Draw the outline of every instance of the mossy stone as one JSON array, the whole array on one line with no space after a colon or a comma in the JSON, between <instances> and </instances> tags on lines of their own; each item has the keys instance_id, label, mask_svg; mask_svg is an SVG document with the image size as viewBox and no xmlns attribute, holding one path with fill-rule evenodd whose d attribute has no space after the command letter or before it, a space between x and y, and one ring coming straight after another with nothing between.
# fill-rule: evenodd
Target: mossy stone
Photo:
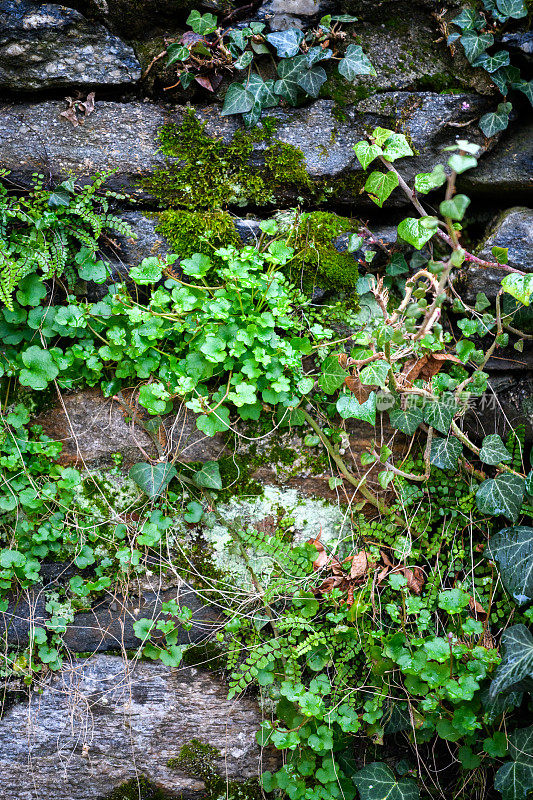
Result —
<instances>
[{"instance_id":1,"label":"mossy stone","mask_svg":"<svg viewBox=\"0 0 533 800\"><path fill-rule=\"evenodd\" d=\"M214 763L217 759L223 758L222 754L214 747L197 739L193 739L187 744L181 747L177 757L169 759L167 763L168 768L179 770L191 777L201 779L206 786L205 800L215 800L223 796L228 800L261 800L262 794L258 781L254 779L243 781L229 781L224 777L220 776L215 770Z\"/></svg>"},{"instance_id":2,"label":"mossy stone","mask_svg":"<svg viewBox=\"0 0 533 800\"><path fill-rule=\"evenodd\" d=\"M215 212L203 211L199 212L184 210L166 210L160 214L157 229L169 242L174 252L181 258L189 258L195 253L201 253L211 257L215 248L240 245L241 241L238 235L231 215L226 212Z\"/></svg>"}]
</instances>

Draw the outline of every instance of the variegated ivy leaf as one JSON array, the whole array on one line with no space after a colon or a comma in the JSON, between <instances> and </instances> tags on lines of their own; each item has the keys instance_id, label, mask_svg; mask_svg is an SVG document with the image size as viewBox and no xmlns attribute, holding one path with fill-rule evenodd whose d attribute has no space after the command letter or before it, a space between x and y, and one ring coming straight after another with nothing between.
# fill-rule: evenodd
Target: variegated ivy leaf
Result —
<instances>
[{"instance_id":1,"label":"variegated ivy leaf","mask_svg":"<svg viewBox=\"0 0 533 800\"><path fill-rule=\"evenodd\" d=\"M516 685L533 675L533 637L528 629L522 624L517 624L507 629L502 635L501 642L503 653L502 660L494 673L489 689L489 698L495 698L498 694L511 690L516 690Z\"/></svg>"},{"instance_id":2,"label":"variegated ivy leaf","mask_svg":"<svg viewBox=\"0 0 533 800\"><path fill-rule=\"evenodd\" d=\"M254 95L249 91L241 83L232 83L228 88L225 97L223 107L221 113L222 116L237 114L242 114L251 111L254 104Z\"/></svg>"},{"instance_id":3,"label":"variegated ivy leaf","mask_svg":"<svg viewBox=\"0 0 533 800\"><path fill-rule=\"evenodd\" d=\"M451 22L451 24L456 25L464 31L481 29L484 25L485 21L481 14L475 10L470 8L464 8Z\"/></svg>"},{"instance_id":4,"label":"variegated ivy leaf","mask_svg":"<svg viewBox=\"0 0 533 800\"><path fill-rule=\"evenodd\" d=\"M504 17L509 18L519 19L527 16L527 9L524 0L496 0L498 9Z\"/></svg>"},{"instance_id":5,"label":"variegated ivy leaf","mask_svg":"<svg viewBox=\"0 0 533 800\"><path fill-rule=\"evenodd\" d=\"M327 77L325 70L320 66L314 66L313 68L305 70L300 76L298 80L298 84L308 95L317 98L321 87L326 81Z\"/></svg>"},{"instance_id":6,"label":"variegated ivy leaf","mask_svg":"<svg viewBox=\"0 0 533 800\"><path fill-rule=\"evenodd\" d=\"M431 239L435 232L437 224L437 219L432 216L427 218L405 218L398 226L398 235L418 250L421 250L424 245ZM435 220L435 227L425 225L423 220Z\"/></svg>"},{"instance_id":7,"label":"variegated ivy leaf","mask_svg":"<svg viewBox=\"0 0 533 800\"><path fill-rule=\"evenodd\" d=\"M519 605L526 603L533 599L533 528L528 526L514 526L502 530L490 537L487 550L484 552L487 558L497 563L505 587Z\"/></svg>"},{"instance_id":8,"label":"variegated ivy leaf","mask_svg":"<svg viewBox=\"0 0 533 800\"><path fill-rule=\"evenodd\" d=\"M355 154L363 169L366 170L372 161L380 155L382 155L382 150L377 144L370 144L364 141L359 141L354 147Z\"/></svg>"},{"instance_id":9,"label":"variegated ivy leaf","mask_svg":"<svg viewBox=\"0 0 533 800\"><path fill-rule=\"evenodd\" d=\"M290 103L294 105L297 102L300 89L299 80L302 74L307 68L307 58L304 54L288 58L282 59L277 66L277 70L279 78L274 85L274 90L276 94L280 95Z\"/></svg>"},{"instance_id":10,"label":"variegated ivy leaf","mask_svg":"<svg viewBox=\"0 0 533 800\"><path fill-rule=\"evenodd\" d=\"M343 59L339 62L338 69L339 73L349 81L353 82L358 75L377 75L376 71L367 57L364 53L360 45L350 44L347 48Z\"/></svg>"},{"instance_id":11,"label":"variegated ivy leaf","mask_svg":"<svg viewBox=\"0 0 533 800\"><path fill-rule=\"evenodd\" d=\"M162 493L169 483L177 474L177 470L172 464L166 463L158 463L153 465L145 462L141 462L134 465L129 471L128 475L145 493L149 498L156 498Z\"/></svg>"},{"instance_id":12,"label":"variegated ivy leaf","mask_svg":"<svg viewBox=\"0 0 533 800\"><path fill-rule=\"evenodd\" d=\"M457 405L453 394L444 395L437 400L432 400L424 405L423 413L424 421L441 433L447 434L450 428L454 416L457 410Z\"/></svg>"},{"instance_id":13,"label":"variegated ivy leaf","mask_svg":"<svg viewBox=\"0 0 533 800\"><path fill-rule=\"evenodd\" d=\"M246 82L244 87L254 96L254 104L251 110L242 116L247 127L252 127L259 119L263 108L269 108L277 106L279 102L279 98L274 93L274 80L264 81L260 76L255 73L251 73Z\"/></svg>"},{"instance_id":14,"label":"variegated ivy leaf","mask_svg":"<svg viewBox=\"0 0 533 800\"><path fill-rule=\"evenodd\" d=\"M460 441L453 437L446 439L435 437L432 441L431 445L430 460L431 464L441 469L456 469L458 464L458 459L462 452L462 445Z\"/></svg>"},{"instance_id":15,"label":"variegated ivy leaf","mask_svg":"<svg viewBox=\"0 0 533 800\"><path fill-rule=\"evenodd\" d=\"M513 88L524 93L529 101L533 106L533 79L528 81L524 80L519 80L513 83Z\"/></svg>"},{"instance_id":16,"label":"variegated ivy leaf","mask_svg":"<svg viewBox=\"0 0 533 800\"><path fill-rule=\"evenodd\" d=\"M365 190L369 193L371 200L377 204L381 208L394 189L398 186L399 182L398 176L392 172L385 173L374 171L369 176L365 184Z\"/></svg>"},{"instance_id":17,"label":"variegated ivy leaf","mask_svg":"<svg viewBox=\"0 0 533 800\"><path fill-rule=\"evenodd\" d=\"M324 361L322 365L320 377L318 381L319 385L326 394L332 394L343 384L349 373L341 367L337 356L328 356Z\"/></svg>"},{"instance_id":18,"label":"variegated ivy leaf","mask_svg":"<svg viewBox=\"0 0 533 800\"><path fill-rule=\"evenodd\" d=\"M478 509L483 513L494 515L502 515L514 522L518 516L522 504L525 488L525 480L519 476L509 473L504 473L483 482L476 493L476 501Z\"/></svg>"},{"instance_id":19,"label":"variegated ivy leaf","mask_svg":"<svg viewBox=\"0 0 533 800\"><path fill-rule=\"evenodd\" d=\"M511 461L512 457L505 446L501 438L498 434L487 435L483 440L482 445L479 455L481 460L485 463L491 465L495 465L501 462Z\"/></svg>"},{"instance_id":20,"label":"variegated ivy leaf","mask_svg":"<svg viewBox=\"0 0 533 800\"><path fill-rule=\"evenodd\" d=\"M376 360L363 368L359 375L361 383L367 385L376 385L381 387L385 386L390 367L389 363L384 360Z\"/></svg>"},{"instance_id":21,"label":"variegated ivy leaf","mask_svg":"<svg viewBox=\"0 0 533 800\"><path fill-rule=\"evenodd\" d=\"M480 67L486 70L487 72L492 73L496 72L497 70L510 64L510 59L509 52L505 50L501 50L492 56L486 53L481 54L471 66Z\"/></svg>"},{"instance_id":22,"label":"variegated ivy leaf","mask_svg":"<svg viewBox=\"0 0 533 800\"><path fill-rule=\"evenodd\" d=\"M502 800L524 800L533 788L533 725L532 727L515 730L509 735L509 751L512 761L506 763L496 772L494 786L502 795Z\"/></svg>"},{"instance_id":23,"label":"variegated ivy leaf","mask_svg":"<svg viewBox=\"0 0 533 800\"><path fill-rule=\"evenodd\" d=\"M304 38L304 34L300 29L294 28L290 28L286 30L273 32L267 35L267 41L275 47L278 57L283 58L289 58L298 54L300 49L300 45Z\"/></svg>"},{"instance_id":24,"label":"variegated ivy leaf","mask_svg":"<svg viewBox=\"0 0 533 800\"><path fill-rule=\"evenodd\" d=\"M490 112L482 116L479 122L479 127L487 138L489 138L499 132L506 129L508 126L510 113L512 109L512 104L507 102L499 104L495 112Z\"/></svg>"},{"instance_id":25,"label":"variegated ivy leaf","mask_svg":"<svg viewBox=\"0 0 533 800\"><path fill-rule=\"evenodd\" d=\"M351 394L343 394L338 398L336 406L338 413L343 419L356 418L367 422L372 425L375 425L376 419L376 396L375 392L371 392L365 403L359 403L355 397Z\"/></svg>"},{"instance_id":26,"label":"variegated ivy leaf","mask_svg":"<svg viewBox=\"0 0 533 800\"><path fill-rule=\"evenodd\" d=\"M520 70L510 64L509 66L503 67L491 74L491 79L503 95L507 95L509 87L516 88L516 82L520 80Z\"/></svg>"},{"instance_id":27,"label":"variegated ivy leaf","mask_svg":"<svg viewBox=\"0 0 533 800\"><path fill-rule=\"evenodd\" d=\"M460 41L465 51L465 54L470 63L473 63L486 49L494 44L494 39L493 35L488 33L478 34L472 30L468 30L460 37Z\"/></svg>"},{"instance_id":28,"label":"variegated ivy leaf","mask_svg":"<svg viewBox=\"0 0 533 800\"><path fill-rule=\"evenodd\" d=\"M374 762L367 765L353 775L353 780L360 794L360 800L419 800L419 789L414 780L407 778L397 778L392 771L386 764L379 762Z\"/></svg>"},{"instance_id":29,"label":"variegated ivy leaf","mask_svg":"<svg viewBox=\"0 0 533 800\"><path fill-rule=\"evenodd\" d=\"M431 173L420 173L415 176L415 189L422 194L426 194L434 189L438 188L444 184L446 180L446 176L444 170L443 164L438 164L433 169Z\"/></svg>"},{"instance_id":30,"label":"variegated ivy leaf","mask_svg":"<svg viewBox=\"0 0 533 800\"><path fill-rule=\"evenodd\" d=\"M404 410L401 409L389 411L389 419L392 426L409 436L412 435L423 421L423 411L421 407L413 404L409 406Z\"/></svg>"},{"instance_id":31,"label":"variegated ivy leaf","mask_svg":"<svg viewBox=\"0 0 533 800\"><path fill-rule=\"evenodd\" d=\"M318 62L322 60L328 60L333 56L333 52L330 48L324 49L319 46L315 46L310 48L306 55L307 57L307 65L310 69Z\"/></svg>"}]
</instances>

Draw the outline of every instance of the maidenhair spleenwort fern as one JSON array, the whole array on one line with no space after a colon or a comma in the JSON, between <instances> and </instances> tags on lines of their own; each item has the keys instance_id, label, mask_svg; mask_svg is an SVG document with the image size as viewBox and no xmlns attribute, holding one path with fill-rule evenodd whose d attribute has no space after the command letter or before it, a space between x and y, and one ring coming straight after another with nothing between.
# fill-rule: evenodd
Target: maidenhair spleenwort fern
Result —
<instances>
[{"instance_id":1,"label":"maidenhair spleenwort fern","mask_svg":"<svg viewBox=\"0 0 533 800\"><path fill-rule=\"evenodd\" d=\"M23 279L36 272L41 280L65 276L70 287L78 275L101 282L106 278L105 264L97 259L100 238L107 231L113 230L125 236L135 236L127 222L108 212L110 198L120 199L121 195L102 189L110 173L99 173L87 186L79 188L74 185L74 178L64 181L52 190L44 188L43 176L36 175L31 189L23 195L12 193L0 182L0 301L13 311L13 296ZM0 178L7 178L8 172L0 172ZM83 258L78 257L83 247Z\"/></svg>"}]
</instances>

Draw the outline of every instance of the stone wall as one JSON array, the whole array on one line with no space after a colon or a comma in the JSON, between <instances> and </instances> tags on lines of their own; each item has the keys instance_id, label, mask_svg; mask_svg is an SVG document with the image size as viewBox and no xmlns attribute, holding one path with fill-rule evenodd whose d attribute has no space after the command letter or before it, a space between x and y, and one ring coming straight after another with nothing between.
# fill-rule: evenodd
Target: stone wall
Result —
<instances>
[{"instance_id":1,"label":"stone wall","mask_svg":"<svg viewBox=\"0 0 533 800\"><path fill-rule=\"evenodd\" d=\"M331 76L317 99L297 108L279 108L269 114L275 122L274 141L288 148L288 162L271 167L271 141L257 137L237 178L221 160L212 178L197 174L201 210L212 211L214 188L226 199L238 236L253 242L261 218L296 206L331 210L351 219L356 230L362 219L388 244L406 199L393 196L388 212L379 212L361 192L362 173L351 146L372 126L397 127L407 134L416 155L405 162L405 178L431 169L460 134L483 148L479 168L461 179L460 186L472 196L474 246L483 257L495 243L509 248L509 264L533 272L533 187L532 128L524 113L501 136L488 140L480 133L475 121L499 102L484 71L472 69L458 51L449 52L433 0L381 2L377 20L374 5L363 0L269 0L251 4L237 20L263 19L272 30L311 24L330 9L356 13L362 21L357 40L376 66L378 77L362 76L355 85L343 86ZM64 6L27 0L0 0L0 167L11 171L5 183L16 190L27 188L37 171L53 182L74 174L81 185L99 170L113 170L107 186L124 194L117 209L139 236L135 241L121 237L102 244L120 276L147 255L173 249L160 228L160 186L153 175L169 165L159 147L158 132L165 123L183 124L190 109L205 126L203 134L229 144L241 126L234 117L221 117L221 100L200 88L164 90L173 81L162 59L145 72L168 38L183 32L188 11L199 4L188 0L72 0ZM132 796L139 797L139 775L170 798L205 794L205 780L168 766L182 746L197 738L217 748L216 771L230 780L255 777L271 758L254 744L261 713L253 697L228 703L221 674L192 666L174 671L158 663L128 661L128 653L138 645L131 623L140 615L156 614L162 600L178 596L194 610L193 629L182 640L206 645L218 625L218 614L178 581L116 592L74 619L65 637L73 659L61 675L44 679L42 693L13 691L0 722L0 779L6 800L99 800L131 780ZM287 432L254 448L241 444L238 463L250 465L246 479L267 490L265 501L228 499L221 512L264 525L278 512L295 516L295 533L304 536L321 526L325 538L343 524L326 465L308 453L297 433ZM64 443L62 463L105 472L113 466L113 453L122 453L124 470L152 448L151 438L96 389L66 395L37 419L48 435ZM504 431L522 421L532 441L532 350L527 345L521 353L510 348L489 361L492 413L473 411L468 423L475 435ZM170 452L189 462L234 457L226 438L201 436L192 417L182 412L164 422L170 437L179 428ZM26 642L30 625L47 617L42 593L74 574L51 566L44 585L14 601L2 618L10 647ZM459 277L458 289L468 301L482 291L492 300L502 275L473 265ZM372 436L372 428L360 422L349 429L344 449L354 472L361 468L357 457ZM180 162L171 159L177 183L165 186L167 204L193 212L191 205L180 201ZM85 98L95 92L93 113L68 115L69 97ZM204 5L223 17L230 7L215 0ZM327 295L318 285L316 298Z\"/></svg>"}]
</instances>

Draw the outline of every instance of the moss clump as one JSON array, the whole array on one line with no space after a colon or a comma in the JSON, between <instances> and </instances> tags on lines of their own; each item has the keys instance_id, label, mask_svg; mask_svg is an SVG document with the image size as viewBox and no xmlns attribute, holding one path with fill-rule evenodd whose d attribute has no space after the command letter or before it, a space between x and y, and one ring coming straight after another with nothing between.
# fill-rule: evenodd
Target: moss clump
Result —
<instances>
[{"instance_id":1,"label":"moss clump","mask_svg":"<svg viewBox=\"0 0 533 800\"><path fill-rule=\"evenodd\" d=\"M157 787L149 782L144 776L140 775L112 791L104 800L166 800L166 795Z\"/></svg>"},{"instance_id":2,"label":"moss clump","mask_svg":"<svg viewBox=\"0 0 533 800\"><path fill-rule=\"evenodd\" d=\"M353 232L358 226L350 219L328 212L317 211L293 216L286 228L289 234L289 244L295 249L296 255L290 265L291 277L299 282L301 274L307 286L317 284L324 288L340 289L354 286L359 276L357 263L352 254L338 251L334 243L335 238L344 233Z\"/></svg>"},{"instance_id":3,"label":"moss clump","mask_svg":"<svg viewBox=\"0 0 533 800\"><path fill-rule=\"evenodd\" d=\"M421 76L417 80L418 88L439 93L450 94L455 94L464 92L464 88L457 84L457 79L453 75L443 72Z\"/></svg>"},{"instance_id":4,"label":"moss clump","mask_svg":"<svg viewBox=\"0 0 533 800\"><path fill-rule=\"evenodd\" d=\"M171 244L174 252L182 258L189 258L195 253L200 253L211 256L214 248L225 247L232 245L238 246L240 242L232 217L226 212L211 212L207 211L197 212L182 210L167 210L160 214L157 229Z\"/></svg>"},{"instance_id":5,"label":"moss clump","mask_svg":"<svg viewBox=\"0 0 533 800\"><path fill-rule=\"evenodd\" d=\"M169 159L167 165L141 181L140 186L154 195L167 207L197 211L201 209L216 211L228 206L250 204L263 205L275 202L277 197L289 190L313 192L313 184L305 169L303 154L297 147L271 139L275 126L271 120L264 120L263 127L250 131L238 130L229 143L205 134L205 127L190 109L180 126L171 123L163 126L159 131L160 149ZM268 144L265 150L265 167L250 166L254 143L265 140Z\"/></svg>"},{"instance_id":6,"label":"moss clump","mask_svg":"<svg viewBox=\"0 0 533 800\"><path fill-rule=\"evenodd\" d=\"M214 768L215 759L221 759L222 755L217 749L196 739L192 739L189 744L183 746L176 758L169 759L167 763L168 768L179 770L194 778L199 778L205 783L206 791L205 800L214 800L223 796L228 800L261 800L262 794L257 780L248 780L243 782L235 781L227 781L225 777L218 775Z\"/></svg>"}]
</instances>

